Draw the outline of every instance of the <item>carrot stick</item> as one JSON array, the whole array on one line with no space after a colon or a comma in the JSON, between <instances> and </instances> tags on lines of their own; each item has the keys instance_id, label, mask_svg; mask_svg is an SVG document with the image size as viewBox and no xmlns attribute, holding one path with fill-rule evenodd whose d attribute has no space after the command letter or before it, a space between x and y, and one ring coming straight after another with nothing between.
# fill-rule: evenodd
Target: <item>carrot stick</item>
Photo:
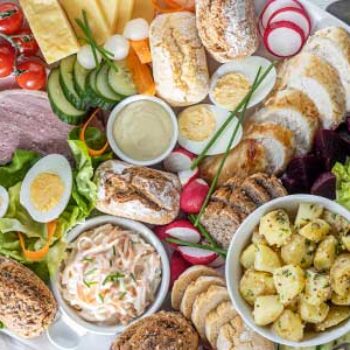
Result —
<instances>
[{"instance_id":1,"label":"carrot stick","mask_svg":"<svg viewBox=\"0 0 350 350\"><path fill-rule=\"evenodd\" d=\"M139 59L142 64L152 63L152 58L150 49L149 44L149 40L147 39L143 39L145 40L135 41L130 41L130 43L135 52Z\"/></svg>"}]
</instances>

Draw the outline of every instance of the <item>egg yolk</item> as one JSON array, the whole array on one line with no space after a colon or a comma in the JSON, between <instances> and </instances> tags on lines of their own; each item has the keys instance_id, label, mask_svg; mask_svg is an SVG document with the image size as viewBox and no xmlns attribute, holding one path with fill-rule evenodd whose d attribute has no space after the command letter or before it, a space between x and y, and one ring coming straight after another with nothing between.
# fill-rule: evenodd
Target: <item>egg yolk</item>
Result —
<instances>
[{"instance_id":1,"label":"egg yolk","mask_svg":"<svg viewBox=\"0 0 350 350\"><path fill-rule=\"evenodd\" d=\"M179 115L179 125L180 133L187 139L191 141L195 141L199 142L208 139L212 135L216 128L216 121L215 116L210 107L205 105L196 105L198 106L193 106L186 109Z\"/></svg>"},{"instance_id":2,"label":"egg yolk","mask_svg":"<svg viewBox=\"0 0 350 350\"><path fill-rule=\"evenodd\" d=\"M247 94L249 91L251 86L249 81L242 73L233 72L225 75L219 78L213 91L213 96L218 104L225 108L230 110L234 110Z\"/></svg>"},{"instance_id":3,"label":"egg yolk","mask_svg":"<svg viewBox=\"0 0 350 350\"><path fill-rule=\"evenodd\" d=\"M63 195L64 191L64 185L61 179L58 175L50 173L42 173L37 175L31 184L30 191L30 195L31 201L35 209L43 212L47 212L53 209L60 201Z\"/></svg>"}]
</instances>

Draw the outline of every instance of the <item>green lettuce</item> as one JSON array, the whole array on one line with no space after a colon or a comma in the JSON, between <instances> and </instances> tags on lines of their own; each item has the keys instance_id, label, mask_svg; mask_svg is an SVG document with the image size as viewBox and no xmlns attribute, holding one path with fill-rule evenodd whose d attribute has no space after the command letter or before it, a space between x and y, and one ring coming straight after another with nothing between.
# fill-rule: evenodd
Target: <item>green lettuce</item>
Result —
<instances>
[{"instance_id":1,"label":"green lettuce","mask_svg":"<svg viewBox=\"0 0 350 350\"><path fill-rule=\"evenodd\" d=\"M336 163L334 166L332 170L333 173L336 177L336 201L345 207L350 210L350 159L346 159L348 160L344 163L346 164Z\"/></svg>"}]
</instances>

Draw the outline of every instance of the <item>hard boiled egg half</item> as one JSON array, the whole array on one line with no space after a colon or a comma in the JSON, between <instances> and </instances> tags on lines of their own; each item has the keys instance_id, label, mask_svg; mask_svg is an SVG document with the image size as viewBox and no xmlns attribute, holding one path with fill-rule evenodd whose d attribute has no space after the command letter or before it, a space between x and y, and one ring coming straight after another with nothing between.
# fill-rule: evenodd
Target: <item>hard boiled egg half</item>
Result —
<instances>
[{"instance_id":1,"label":"hard boiled egg half","mask_svg":"<svg viewBox=\"0 0 350 350\"><path fill-rule=\"evenodd\" d=\"M58 218L67 206L71 195L72 187L72 170L70 165L66 158L57 154L53 154L45 157L40 160L29 170L24 179L21 186L20 197L20 202L34 220L42 223L46 223Z\"/></svg>"},{"instance_id":2,"label":"hard boiled egg half","mask_svg":"<svg viewBox=\"0 0 350 350\"><path fill-rule=\"evenodd\" d=\"M209 96L212 103L222 108L232 111L236 108L243 99L249 92L253 84L260 67L261 67L261 72L260 77L267 70L271 63L270 61L263 57L257 56L252 56L241 59L237 59L223 65L214 73L211 79ZM277 75L275 67L273 67L251 97L248 108L255 106L264 100L275 86Z\"/></svg>"},{"instance_id":3,"label":"hard boiled egg half","mask_svg":"<svg viewBox=\"0 0 350 350\"><path fill-rule=\"evenodd\" d=\"M0 186L0 218L4 217L8 209L9 203L9 195L6 189L2 186Z\"/></svg>"},{"instance_id":4,"label":"hard boiled egg half","mask_svg":"<svg viewBox=\"0 0 350 350\"><path fill-rule=\"evenodd\" d=\"M230 115L230 112L224 109L208 104L198 104L184 109L178 116L178 127L179 131L178 142L185 149L197 155L201 153L215 134L222 126ZM235 137L231 145L230 149L234 148L240 141L243 135L243 131L238 119L234 118L211 147L206 154L209 155L217 155L225 152L231 140L234 131L237 128Z\"/></svg>"}]
</instances>

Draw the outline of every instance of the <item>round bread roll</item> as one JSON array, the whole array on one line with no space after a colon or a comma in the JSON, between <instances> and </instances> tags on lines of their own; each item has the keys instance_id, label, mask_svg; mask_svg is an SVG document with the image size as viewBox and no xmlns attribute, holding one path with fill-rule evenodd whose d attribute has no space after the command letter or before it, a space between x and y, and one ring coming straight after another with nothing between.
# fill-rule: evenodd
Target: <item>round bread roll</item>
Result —
<instances>
[{"instance_id":1,"label":"round bread roll","mask_svg":"<svg viewBox=\"0 0 350 350\"><path fill-rule=\"evenodd\" d=\"M0 320L5 326L8 329L21 337L28 338L32 338L40 335L54 320L57 310L57 304L51 292L42 280L26 267L14 261L0 256Z\"/></svg>"}]
</instances>

